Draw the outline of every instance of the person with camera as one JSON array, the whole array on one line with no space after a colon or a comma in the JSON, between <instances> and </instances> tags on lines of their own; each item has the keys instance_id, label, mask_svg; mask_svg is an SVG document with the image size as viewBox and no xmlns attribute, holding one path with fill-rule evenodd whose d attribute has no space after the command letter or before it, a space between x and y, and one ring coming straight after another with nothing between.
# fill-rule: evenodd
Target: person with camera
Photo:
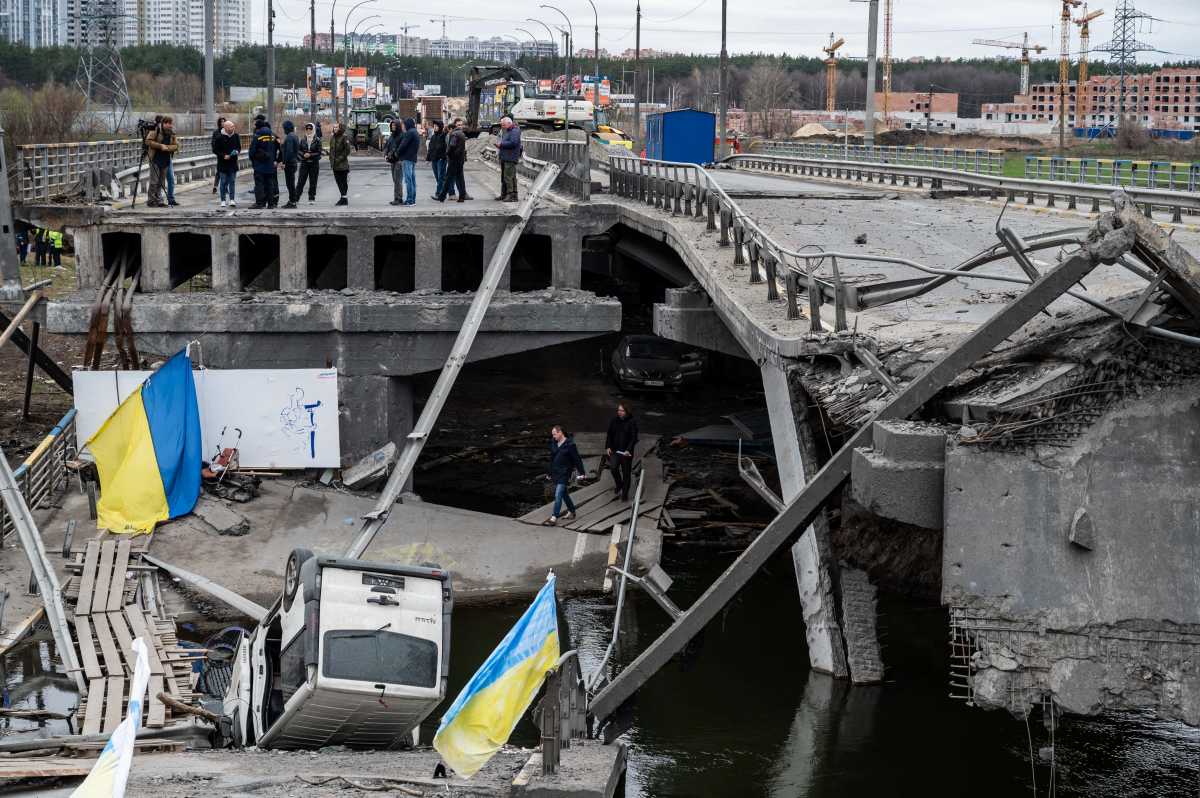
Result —
<instances>
[{"instance_id":1,"label":"person with camera","mask_svg":"<svg viewBox=\"0 0 1200 798\"><path fill-rule=\"evenodd\" d=\"M149 176L146 206L151 207L164 207L163 194L170 165L178 146L173 127L173 120L171 116L156 117L157 124L153 125L144 138L149 164Z\"/></svg>"},{"instance_id":2,"label":"person with camera","mask_svg":"<svg viewBox=\"0 0 1200 798\"><path fill-rule=\"evenodd\" d=\"M256 120L256 128L252 136L248 152L254 174L255 209L276 208L279 195L276 164L279 154L278 141L274 135L266 118L260 115Z\"/></svg>"}]
</instances>

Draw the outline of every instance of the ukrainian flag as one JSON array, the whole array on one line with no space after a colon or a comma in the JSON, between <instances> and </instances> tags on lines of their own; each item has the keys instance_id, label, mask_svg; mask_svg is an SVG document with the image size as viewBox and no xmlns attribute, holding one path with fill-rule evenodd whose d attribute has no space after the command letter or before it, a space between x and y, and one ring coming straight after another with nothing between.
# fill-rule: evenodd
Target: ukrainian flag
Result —
<instances>
[{"instance_id":1,"label":"ukrainian flag","mask_svg":"<svg viewBox=\"0 0 1200 798\"><path fill-rule=\"evenodd\" d=\"M127 397L86 444L95 458L101 486L101 497L97 505L98 527L120 533L149 533L158 522L190 513L199 497L202 450L199 415L190 359L185 350L172 357Z\"/></svg>"},{"instance_id":2,"label":"ukrainian flag","mask_svg":"<svg viewBox=\"0 0 1200 798\"><path fill-rule=\"evenodd\" d=\"M434 747L459 775L469 777L478 772L507 740L542 684L546 673L556 665L560 656L555 595L555 578L552 573L531 605L464 688L444 716L434 740Z\"/></svg>"}]
</instances>

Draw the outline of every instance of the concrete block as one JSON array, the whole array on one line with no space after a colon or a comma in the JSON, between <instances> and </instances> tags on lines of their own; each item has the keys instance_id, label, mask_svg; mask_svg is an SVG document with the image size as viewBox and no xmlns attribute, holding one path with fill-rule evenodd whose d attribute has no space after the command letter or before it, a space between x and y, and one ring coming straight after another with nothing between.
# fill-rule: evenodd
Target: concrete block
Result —
<instances>
[{"instance_id":1,"label":"concrete block","mask_svg":"<svg viewBox=\"0 0 1200 798\"><path fill-rule=\"evenodd\" d=\"M853 499L875 514L901 522L931 529L940 529L943 523L945 468L943 463L893 460L869 449L856 449L853 456L851 474Z\"/></svg>"},{"instance_id":2,"label":"concrete block","mask_svg":"<svg viewBox=\"0 0 1200 798\"><path fill-rule=\"evenodd\" d=\"M818 548L818 538L810 526L791 549L801 604L810 664L813 670L844 679L849 675L844 640L834 594L830 567L836 567L829 555L822 556Z\"/></svg>"},{"instance_id":3,"label":"concrete block","mask_svg":"<svg viewBox=\"0 0 1200 798\"><path fill-rule=\"evenodd\" d=\"M93 226L79 228L74 231L73 239L77 268L77 283L79 288L84 289L97 287L102 283L104 274L104 261L100 233L97 227Z\"/></svg>"},{"instance_id":4,"label":"concrete block","mask_svg":"<svg viewBox=\"0 0 1200 798\"><path fill-rule=\"evenodd\" d=\"M239 243L237 231L217 230L211 234L212 286L215 292L238 291L242 290L239 262Z\"/></svg>"},{"instance_id":5,"label":"concrete block","mask_svg":"<svg viewBox=\"0 0 1200 798\"><path fill-rule=\"evenodd\" d=\"M279 238L280 276L280 291L301 291L307 289L307 238L304 229L279 228Z\"/></svg>"},{"instance_id":6,"label":"concrete block","mask_svg":"<svg viewBox=\"0 0 1200 798\"><path fill-rule=\"evenodd\" d=\"M581 236L577 233L570 233L555 235L552 240L551 248L552 270L551 285L557 288L580 288L582 278L582 258L583 252Z\"/></svg>"},{"instance_id":7,"label":"concrete block","mask_svg":"<svg viewBox=\"0 0 1200 798\"><path fill-rule=\"evenodd\" d=\"M374 236L367 234L347 236L347 280L349 289L374 290Z\"/></svg>"},{"instance_id":8,"label":"concrete block","mask_svg":"<svg viewBox=\"0 0 1200 798\"><path fill-rule=\"evenodd\" d=\"M945 429L938 425L906 420L888 420L875 422L873 426L873 448L875 452L891 460L904 461L923 461L944 463L946 434Z\"/></svg>"},{"instance_id":9,"label":"concrete block","mask_svg":"<svg viewBox=\"0 0 1200 798\"><path fill-rule=\"evenodd\" d=\"M250 524L247 518L231 508L220 500L206 495L202 495L191 512L210 526L220 535L233 536L241 536L247 534L250 530Z\"/></svg>"},{"instance_id":10,"label":"concrete block","mask_svg":"<svg viewBox=\"0 0 1200 798\"><path fill-rule=\"evenodd\" d=\"M169 228L146 226L141 229L141 269L140 286L142 290L148 292L171 291L170 271Z\"/></svg>"},{"instance_id":11,"label":"concrete block","mask_svg":"<svg viewBox=\"0 0 1200 798\"><path fill-rule=\"evenodd\" d=\"M865 571L844 567L840 569L839 585L843 618L842 633L845 640L850 677L853 682L859 684L869 684L883 682L884 670L877 630L876 588L871 584Z\"/></svg>"},{"instance_id":12,"label":"concrete block","mask_svg":"<svg viewBox=\"0 0 1200 798\"><path fill-rule=\"evenodd\" d=\"M1065 658L1054 662L1050 669L1048 684L1058 705L1068 713L1084 715L1094 715L1104 707L1104 688L1106 673L1106 666L1092 660Z\"/></svg>"},{"instance_id":13,"label":"concrete block","mask_svg":"<svg viewBox=\"0 0 1200 798\"><path fill-rule=\"evenodd\" d=\"M414 245L415 265L414 282L415 290L441 290L442 253L441 235L433 232L415 232L414 237Z\"/></svg>"},{"instance_id":14,"label":"concrete block","mask_svg":"<svg viewBox=\"0 0 1200 798\"><path fill-rule=\"evenodd\" d=\"M612 798L621 783L626 764L625 746L620 743L606 745L594 740L576 740L571 742L571 747L561 752L558 772L553 775L542 775L541 752L535 752L513 781L511 795L523 798Z\"/></svg>"},{"instance_id":15,"label":"concrete block","mask_svg":"<svg viewBox=\"0 0 1200 798\"><path fill-rule=\"evenodd\" d=\"M685 344L737 357L750 358L712 307L676 307L669 304L656 303L653 308L653 330L656 335Z\"/></svg>"}]
</instances>

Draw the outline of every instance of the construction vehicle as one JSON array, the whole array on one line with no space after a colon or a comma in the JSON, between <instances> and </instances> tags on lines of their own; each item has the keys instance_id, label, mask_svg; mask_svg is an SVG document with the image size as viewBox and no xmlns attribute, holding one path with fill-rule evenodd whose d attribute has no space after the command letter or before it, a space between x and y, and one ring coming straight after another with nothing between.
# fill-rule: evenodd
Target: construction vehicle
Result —
<instances>
[{"instance_id":1,"label":"construction vehicle","mask_svg":"<svg viewBox=\"0 0 1200 798\"><path fill-rule=\"evenodd\" d=\"M537 83L530 74L519 67L504 65L472 65L468 77L468 107L466 123L467 136L474 138L484 131L495 135L499 130L499 120L504 116L510 117L519 127L547 132L560 131L569 124L571 128L584 130L601 143L632 147L630 136L609 123L603 112L596 114L594 104L588 100L568 99L538 94L529 90ZM483 114L485 88L491 91L490 114Z\"/></svg>"},{"instance_id":2,"label":"construction vehicle","mask_svg":"<svg viewBox=\"0 0 1200 798\"><path fill-rule=\"evenodd\" d=\"M376 110L371 108L358 108L350 111L350 128L352 135L352 142L355 150L366 149L379 146L379 127L380 121Z\"/></svg>"}]
</instances>

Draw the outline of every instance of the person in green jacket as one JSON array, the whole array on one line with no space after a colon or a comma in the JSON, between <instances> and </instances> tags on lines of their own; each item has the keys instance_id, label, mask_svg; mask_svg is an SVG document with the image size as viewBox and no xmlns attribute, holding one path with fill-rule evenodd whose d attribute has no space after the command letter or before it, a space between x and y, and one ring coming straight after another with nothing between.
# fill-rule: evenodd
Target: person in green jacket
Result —
<instances>
[{"instance_id":1,"label":"person in green jacket","mask_svg":"<svg viewBox=\"0 0 1200 798\"><path fill-rule=\"evenodd\" d=\"M351 146L344 123L338 123L329 145L329 153L330 165L341 197L334 205L341 206L348 205L347 195L348 187L349 160L351 151Z\"/></svg>"},{"instance_id":2,"label":"person in green jacket","mask_svg":"<svg viewBox=\"0 0 1200 798\"><path fill-rule=\"evenodd\" d=\"M62 268L61 258L63 250L64 239L62 231L47 230L48 245L50 249L50 254L55 268Z\"/></svg>"}]
</instances>

